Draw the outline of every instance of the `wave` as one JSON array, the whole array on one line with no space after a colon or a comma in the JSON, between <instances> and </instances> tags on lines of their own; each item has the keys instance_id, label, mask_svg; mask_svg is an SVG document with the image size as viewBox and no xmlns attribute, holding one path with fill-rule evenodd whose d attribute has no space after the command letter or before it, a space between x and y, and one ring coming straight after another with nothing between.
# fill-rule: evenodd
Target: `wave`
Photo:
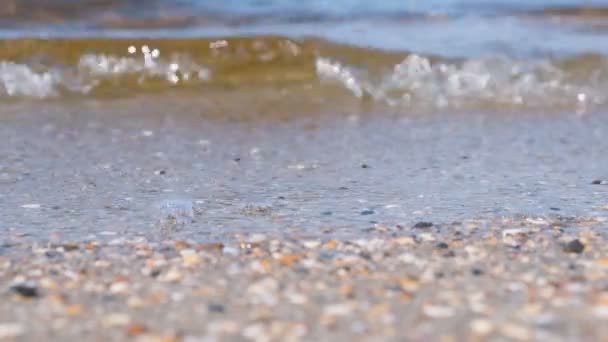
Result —
<instances>
[{"instance_id":1,"label":"wave","mask_svg":"<svg viewBox=\"0 0 608 342\"><path fill-rule=\"evenodd\" d=\"M575 109L608 106L608 56L588 54L560 59L531 60L497 56L481 58L454 59L349 46L312 38L297 40L275 36L211 39L20 39L0 41L0 101L47 100L77 97L108 99L149 93L180 92L186 96L202 96L212 88L235 92L256 88L276 90L275 95L288 88L308 89L301 96L323 95L348 97L352 101L371 102L398 108L432 109L453 108L560 108Z\"/></svg>"}]
</instances>

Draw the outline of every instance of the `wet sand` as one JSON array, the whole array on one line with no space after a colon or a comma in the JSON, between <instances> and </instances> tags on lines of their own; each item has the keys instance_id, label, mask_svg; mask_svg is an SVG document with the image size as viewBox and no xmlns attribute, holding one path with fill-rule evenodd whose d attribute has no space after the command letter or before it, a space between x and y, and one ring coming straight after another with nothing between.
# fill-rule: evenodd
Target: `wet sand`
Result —
<instances>
[{"instance_id":1,"label":"wet sand","mask_svg":"<svg viewBox=\"0 0 608 342\"><path fill-rule=\"evenodd\" d=\"M0 307L0 339L76 341L80 340L197 341L329 341L351 339L367 341L392 340L432 341L483 340L544 341L601 340L607 334L608 304L607 282L608 258L605 235L606 223L592 220L547 220L531 219L474 220L442 225L421 222L413 226L378 226L355 239L303 238L307 232L293 233L288 237L277 239L261 234L241 234L216 244L170 240L150 241L143 239L83 243L29 244L13 240L9 246L11 253L0 257L1 281L5 289Z\"/></svg>"},{"instance_id":2,"label":"wet sand","mask_svg":"<svg viewBox=\"0 0 608 342\"><path fill-rule=\"evenodd\" d=\"M604 115L474 115L390 115L345 109L349 114L286 117L259 110L267 116L242 117L243 108L221 118L202 107L189 107L176 102L131 99L112 102L85 101L12 104L1 108L0 185L1 216L0 279L4 300L0 307L0 338L70 340L124 340L132 338L167 340L331 340L353 338L368 340L549 340L602 340L608 315L606 234L608 175L606 134L608 121Z\"/></svg>"}]
</instances>

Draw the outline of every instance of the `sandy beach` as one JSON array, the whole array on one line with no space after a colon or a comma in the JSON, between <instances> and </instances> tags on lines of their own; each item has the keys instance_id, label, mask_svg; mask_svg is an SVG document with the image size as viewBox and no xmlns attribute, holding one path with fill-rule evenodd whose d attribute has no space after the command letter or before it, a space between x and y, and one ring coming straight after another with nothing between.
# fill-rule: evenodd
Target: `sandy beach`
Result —
<instances>
[{"instance_id":1,"label":"sandy beach","mask_svg":"<svg viewBox=\"0 0 608 342\"><path fill-rule=\"evenodd\" d=\"M259 341L411 340L415 341L600 340L605 336L608 313L606 228L607 222L604 132L608 126L602 116L555 115L382 117L343 115L285 118L267 117L233 120L164 108L150 98L144 116L140 99L105 103L100 108L95 101L4 107L0 132L3 141L1 177L4 234L0 246L0 285L4 300L0 306L0 339L28 340Z\"/></svg>"},{"instance_id":2,"label":"sandy beach","mask_svg":"<svg viewBox=\"0 0 608 342\"><path fill-rule=\"evenodd\" d=\"M119 238L103 243L98 242L33 244L13 239L3 245L0 265L4 299L0 309L0 335L1 339L76 341L80 340L195 341L324 341L352 339L364 341L391 340L434 341L533 341L601 340L607 334L608 304L607 284L608 262L604 221L568 219L521 218L494 220L475 220L442 224L423 222L407 227L377 225L357 239L307 238L305 232L293 232L280 240L264 234L240 234L221 243L199 243L176 240L150 241L143 238L124 241Z\"/></svg>"}]
</instances>

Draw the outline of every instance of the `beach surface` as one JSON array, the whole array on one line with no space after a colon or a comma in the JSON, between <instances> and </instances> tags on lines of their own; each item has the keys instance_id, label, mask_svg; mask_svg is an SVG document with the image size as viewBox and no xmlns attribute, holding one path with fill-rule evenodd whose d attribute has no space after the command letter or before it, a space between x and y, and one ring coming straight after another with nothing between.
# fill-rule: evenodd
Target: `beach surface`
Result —
<instances>
[{"instance_id":1,"label":"beach surface","mask_svg":"<svg viewBox=\"0 0 608 342\"><path fill-rule=\"evenodd\" d=\"M188 341L243 340L265 341L376 340L454 341L459 340L602 340L608 317L607 191L605 179L608 122L603 115L434 115L414 116L339 114L286 117L267 110L265 116L216 116L203 110L188 110L165 100L143 99L114 102L78 101L71 103L13 104L2 109L2 177L3 236L0 247L0 278L4 300L0 308L0 339Z\"/></svg>"},{"instance_id":2,"label":"beach surface","mask_svg":"<svg viewBox=\"0 0 608 342\"><path fill-rule=\"evenodd\" d=\"M510 1L476 0L430 1L154 0L5 0L0 3L0 291L0 340L14 341L443 341L605 341L608 333L608 11L606 0Z\"/></svg>"}]
</instances>

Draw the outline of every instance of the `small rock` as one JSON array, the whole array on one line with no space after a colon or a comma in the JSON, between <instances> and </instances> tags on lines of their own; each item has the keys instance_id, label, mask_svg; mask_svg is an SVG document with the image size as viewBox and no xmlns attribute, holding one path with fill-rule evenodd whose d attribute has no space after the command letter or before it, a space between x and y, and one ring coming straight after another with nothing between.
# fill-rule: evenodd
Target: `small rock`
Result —
<instances>
[{"instance_id":1,"label":"small rock","mask_svg":"<svg viewBox=\"0 0 608 342\"><path fill-rule=\"evenodd\" d=\"M433 227L433 223L432 222L420 221L421 222L417 222L414 226L414 228L420 229L424 229Z\"/></svg>"},{"instance_id":2,"label":"small rock","mask_svg":"<svg viewBox=\"0 0 608 342\"><path fill-rule=\"evenodd\" d=\"M117 294L125 293L128 292L129 288L129 283L125 281L119 281L112 283L109 288L110 293Z\"/></svg>"},{"instance_id":3,"label":"small rock","mask_svg":"<svg viewBox=\"0 0 608 342\"><path fill-rule=\"evenodd\" d=\"M208 305L208 311L214 313L223 313L225 312L225 308L224 306L220 304L215 304L213 303Z\"/></svg>"},{"instance_id":4,"label":"small rock","mask_svg":"<svg viewBox=\"0 0 608 342\"><path fill-rule=\"evenodd\" d=\"M480 276L484 274L484 271L478 268L473 268L471 272L474 276Z\"/></svg>"},{"instance_id":5,"label":"small rock","mask_svg":"<svg viewBox=\"0 0 608 342\"><path fill-rule=\"evenodd\" d=\"M517 340L522 340L524 341L531 340L533 334L530 330L523 326L516 324L511 323L507 323L502 326L500 330L502 334L506 337L510 339Z\"/></svg>"},{"instance_id":6,"label":"small rock","mask_svg":"<svg viewBox=\"0 0 608 342\"><path fill-rule=\"evenodd\" d=\"M470 326L471 330L475 333L479 335L485 335L489 334L493 331L494 327L492 323L488 320L484 319L476 319L472 321L471 320Z\"/></svg>"},{"instance_id":7,"label":"small rock","mask_svg":"<svg viewBox=\"0 0 608 342\"><path fill-rule=\"evenodd\" d=\"M267 236L263 234L258 233L250 235L247 241L250 243L261 243L267 240Z\"/></svg>"},{"instance_id":8,"label":"small rock","mask_svg":"<svg viewBox=\"0 0 608 342\"><path fill-rule=\"evenodd\" d=\"M443 242L440 242L435 246L439 249L445 249L449 248L449 245L447 243Z\"/></svg>"},{"instance_id":9,"label":"small rock","mask_svg":"<svg viewBox=\"0 0 608 342\"><path fill-rule=\"evenodd\" d=\"M361 215L373 215L375 212L372 210L363 210L361 213Z\"/></svg>"},{"instance_id":10,"label":"small rock","mask_svg":"<svg viewBox=\"0 0 608 342\"><path fill-rule=\"evenodd\" d=\"M564 251L568 253L574 253L579 254L583 252L585 248L585 246L580 240L576 239L567 243L564 247Z\"/></svg>"},{"instance_id":11,"label":"small rock","mask_svg":"<svg viewBox=\"0 0 608 342\"><path fill-rule=\"evenodd\" d=\"M25 328L22 324L16 323L0 323L0 340L11 339L15 338L25 333Z\"/></svg>"},{"instance_id":12,"label":"small rock","mask_svg":"<svg viewBox=\"0 0 608 342\"><path fill-rule=\"evenodd\" d=\"M604 180L596 179L597 180L593 180L591 184L596 185L608 185L608 180Z\"/></svg>"},{"instance_id":13,"label":"small rock","mask_svg":"<svg viewBox=\"0 0 608 342\"><path fill-rule=\"evenodd\" d=\"M80 315L83 311L83 306L78 304L72 304L74 305L69 305L64 308L64 311L67 316L75 317L76 316Z\"/></svg>"},{"instance_id":14,"label":"small rock","mask_svg":"<svg viewBox=\"0 0 608 342\"><path fill-rule=\"evenodd\" d=\"M453 316L455 314L455 310L453 308L446 306L430 305L426 305L423 307L423 311L428 317L435 318L445 318Z\"/></svg>"},{"instance_id":15,"label":"small rock","mask_svg":"<svg viewBox=\"0 0 608 342\"><path fill-rule=\"evenodd\" d=\"M40 294L36 286L35 285L27 284L20 284L13 286L9 289L22 297L27 298L36 298L40 296Z\"/></svg>"},{"instance_id":16,"label":"small rock","mask_svg":"<svg viewBox=\"0 0 608 342\"><path fill-rule=\"evenodd\" d=\"M334 304L326 306L323 311L324 315L331 316L347 316L353 313L354 311L354 306L350 303L337 303L339 304Z\"/></svg>"},{"instance_id":17,"label":"small rock","mask_svg":"<svg viewBox=\"0 0 608 342\"><path fill-rule=\"evenodd\" d=\"M315 240L306 240L302 242L302 244L303 246L309 249L314 249L320 246L321 245L321 241Z\"/></svg>"},{"instance_id":18,"label":"small rock","mask_svg":"<svg viewBox=\"0 0 608 342\"><path fill-rule=\"evenodd\" d=\"M126 331L129 336L133 337L138 336L144 333L148 330L146 326L142 324L139 324L136 323L128 325Z\"/></svg>"},{"instance_id":19,"label":"small rock","mask_svg":"<svg viewBox=\"0 0 608 342\"><path fill-rule=\"evenodd\" d=\"M108 315L103 318L103 324L108 327L126 326L130 323L131 319L129 315L125 313L113 313Z\"/></svg>"}]
</instances>

